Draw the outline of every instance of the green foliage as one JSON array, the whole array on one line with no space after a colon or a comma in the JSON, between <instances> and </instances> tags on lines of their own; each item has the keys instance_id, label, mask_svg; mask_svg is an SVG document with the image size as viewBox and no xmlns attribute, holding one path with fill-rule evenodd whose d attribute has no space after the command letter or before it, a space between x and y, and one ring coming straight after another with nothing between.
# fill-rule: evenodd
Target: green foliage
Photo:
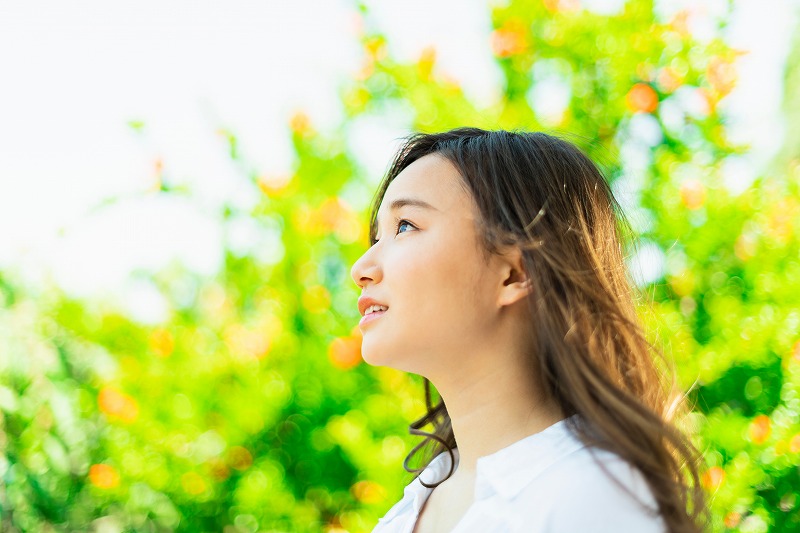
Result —
<instances>
[{"instance_id":1,"label":"green foliage","mask_svg":"<svg viewBox=\"0 0 800 533\"><path fill-rule=\"evenodd\" d=\"M800 459L800 238L800 160L789 157L774 175L764 176L743 190L730 184L728 165L747 148L730 143L718 105L735 83L736 52L719 39L700 44L686 31L685 18L657 21L650 1L629 1L618 15L596 15L563 0L514 0L492 8L493 31L487 42L504 77L502 92L488 108L478 108L439 66L432 48L410 65L391 58L385 36L375 31L362 35L363 68L341 92L346 118L339 131L317 132L302 112L291 118L290 130L297 162L291 176L263 176L243 157L234 133L222 131L232 163L249 179L258 204L248 213L229 206L219 216L224 226L243 220L254 222L271 246L258 257L227 251L223 270L213 279L203 279L178 266L141 278L155 285L170 303L170 319L156 327L139 325L101 302L72 301L53 286L22 290L20 284L0 276L0 522L4 531L367 531L399 496L408 478L400 466L410 444L405 425L422 412L422 391L414 377L361 364L355 291L348 269L366 247L366 207L371 183L344 139L353 123L401 108L413 130L434 131L462 125L564 132L602 163L640 237L665 255L665 273L645 286L653 312L643 314L649 328L677 361L680 379L697 408L686 423L708 460L702 480L711 497L715 531L800 531L797 490ZM539 89L550 83L569 91L568 106L555 114L541 106ZM176 193L162 184L153 194ZM129 123L138 132L143 122Z\"/></svg>"}]
</instances>

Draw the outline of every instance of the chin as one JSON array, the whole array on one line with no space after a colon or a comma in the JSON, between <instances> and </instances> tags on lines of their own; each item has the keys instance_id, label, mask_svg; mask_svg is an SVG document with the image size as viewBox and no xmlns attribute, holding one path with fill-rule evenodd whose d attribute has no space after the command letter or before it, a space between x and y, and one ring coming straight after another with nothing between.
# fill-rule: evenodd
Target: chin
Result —
<instances>
[{"instance_id":1,"label":"chin","mask_svg":"<svg viewBox=\"0 0 800 533\"><path fill-rule=\"evenodd\" d=\"M392 350L387 349L384 343L376 342L375 344L365 337L362 341L361 353L363 361L371 366L378 367L387 367L399 370L406 370L399 365L400 358L396 357L396 353Z\"/></svg>"},{"instance_id":2,"label":"chin","mask_svg":"<svg viewBox=\"0 0 800 533\"><path fill-rule=\"evenodd\" d=\"M365 363L371 366L375 366L379 367L384 366L393 366L390 364L390 359L386 357L384 353L379 350L373 349L375 348L370 349L362 343L362 357Z\"/></svg>"}]
</instances>

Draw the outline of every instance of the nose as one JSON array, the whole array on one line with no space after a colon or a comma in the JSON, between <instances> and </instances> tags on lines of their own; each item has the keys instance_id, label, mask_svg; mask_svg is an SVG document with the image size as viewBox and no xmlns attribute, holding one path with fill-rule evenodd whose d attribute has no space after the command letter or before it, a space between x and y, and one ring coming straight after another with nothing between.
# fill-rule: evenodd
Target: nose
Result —
<instances>
[{"instance_id":1,"label":"nose","mask_svg":"<svg viewBox=\"0 0 800 533\"><path fill-rule=\"evenodd\" d=\"M358 287L362 289L370 282L376 283L380 281L381 274L379 266L374 257L375 245L364 253L353 265L350 272L352 278Z\"/></svg>"}]
</instances>

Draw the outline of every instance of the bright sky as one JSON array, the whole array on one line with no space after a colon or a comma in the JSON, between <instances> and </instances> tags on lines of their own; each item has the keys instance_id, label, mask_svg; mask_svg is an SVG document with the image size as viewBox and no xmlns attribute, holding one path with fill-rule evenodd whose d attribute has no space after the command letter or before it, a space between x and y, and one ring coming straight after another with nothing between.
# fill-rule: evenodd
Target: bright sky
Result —
<instances>
[{"instance_id":1,"label":"bright sky","mask_svg":"<svg viewBox=\"0 0 800 533\"><path fill-rule=\"evenodd\" d=\"M222 230L197 204L141 194L153 183L155 162L163 158L166 179L187 183L211 204L226 198L241 206L253 200L246 183L229 161L218 128L226 127L236 134L247 157L265 174L286 173L293 163L285 124L294 110L303 109L322 130L340 120L337 89L358 66L359 55L352 4L344 0L297 0L292 2L180 0L107 2L98 0L69 2L4 0L0 5L0 196L0 270L17 270L33 284L49 270L57 283L74 296L112 296L142 321L161 319L156 289L127 276L136 267L154 271L176 257L196 271L211 275L220 266ZM490 102L498 90L500 77L488 49L489 11L484 2L457 0L372 1L374 20L387 32L393 53L401 59L415 59L424 47L434 45L442 69L461 81L467 93L480 102ZM740 84L726 102L735 138L752 143L754 150L743 170L751 174L771 156L783 127L777 110L782 97L781 72L797 2L738 0L728 39L736 47L752 51L741 60ZM356 123L348 139L377 180L403 131L403 117L386 117ZM664 1L665 12L689 6L697 13L692 28L700 35L708 34L710 19L725 1ZM235 237L243 250L264 246L244 220ZM618 9L619 0L583 0L585 7L598 11ZM119 204L87 214L90 207L115 194L128 197ZM146 123L141 135L126 125L132 119Z\"/></svg>"}]
</instances>

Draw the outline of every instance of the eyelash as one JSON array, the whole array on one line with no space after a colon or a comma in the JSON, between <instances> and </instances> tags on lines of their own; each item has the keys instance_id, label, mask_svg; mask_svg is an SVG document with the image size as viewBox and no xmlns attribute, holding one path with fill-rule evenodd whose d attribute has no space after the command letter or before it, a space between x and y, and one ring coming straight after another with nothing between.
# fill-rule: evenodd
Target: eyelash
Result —
<instances>
[{"instance_id":1,"label":"eyelash","mask_svg":"<svg viewBox=\"0 0 800 533\"><path fill-rule=\"evenodd\" d=\"M414 224L409 221L405 219L396 219L395 222L395 235L399 234L399 227L404 224L406 224L412 227L417 228ZM374 239L371 242L371 246L374 246L378 241Z\"/></svg>"}]
</instances>

